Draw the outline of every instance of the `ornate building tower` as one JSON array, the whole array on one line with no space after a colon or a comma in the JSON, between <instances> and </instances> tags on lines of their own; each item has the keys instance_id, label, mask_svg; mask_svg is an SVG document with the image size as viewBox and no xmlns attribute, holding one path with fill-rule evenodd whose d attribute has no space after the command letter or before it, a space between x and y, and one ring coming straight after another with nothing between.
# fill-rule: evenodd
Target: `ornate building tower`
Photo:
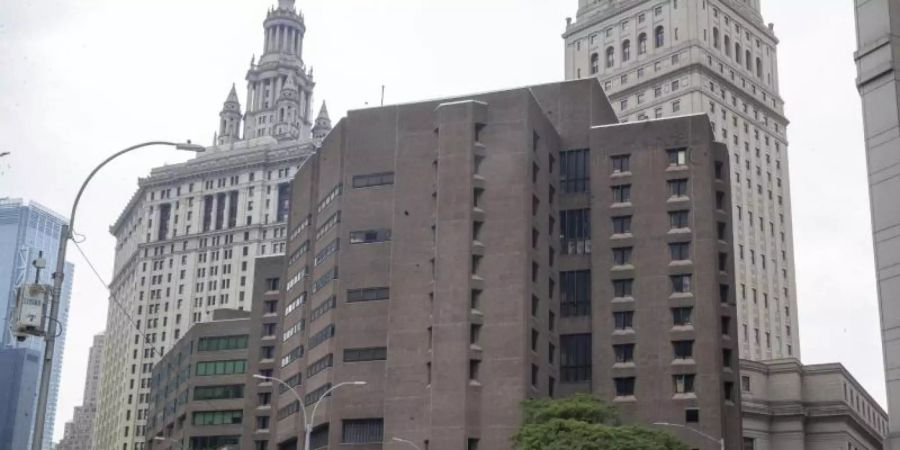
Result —
<instances>
[{"instance_id":1,"label":"ornate building tower","mask_svg":"<svg viewBox=\"0 0 900 450\"><path fill-rule=\"evenodd\" d=\"M326 103L323 102L320 110L315 122L312 132L313 139L320 140L325 138L332 128L331 122L328 113Z\"/></svg>"},{"instance_id":2,"label":"ornate building tower","mask_svg":"<svg viewBox=\"0 0 900 450\"><path fill-rule=\"evenodd\" d=\"M274 135L278 140L295 139L299 138L300 128L298 123L299 109L299 104L298 91L296 85L292 76L289 76L280 93L276 102L276 122Z\"/></svg>"},{"instance_id":3,"label":"ornate building tower","mask_svg":"<svg viewBox=\"0 0 900 450\"><path fill-rule=\"evenodd\" d=\"M220 113L220 125L216 144L221 145L231 143L240 140L240 126L242 117L240 104L236 92L235 86L233 85Z\"/></svg>"},{"instance_id":4,"label":"ornate building tower","mask_svg":"<svg viewBox=\"0 0 900 450\"><path fill-rule=\"evenodd\" d=\"M293 0L279 0L278 8L270 10L264 23L265 33L264 52L258 63L252 62L246 78L248 83L247 105L244 135L245 139L277 134L276 127L280 122L279 98L289 82L293 83L296 90L296 113L289 125L299 130L293 136L308 136L312 124L309 109L314 84L311 71L307 71L302 59L302 47L305 30L304 18L295 9Z\"/></svg>"}]
</instances>

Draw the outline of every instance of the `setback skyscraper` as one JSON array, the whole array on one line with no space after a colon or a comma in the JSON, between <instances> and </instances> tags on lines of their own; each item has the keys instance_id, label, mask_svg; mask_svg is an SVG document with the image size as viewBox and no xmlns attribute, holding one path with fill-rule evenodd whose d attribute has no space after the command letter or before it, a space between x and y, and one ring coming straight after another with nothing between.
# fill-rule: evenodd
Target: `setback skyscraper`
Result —
<instances>
[{"instance_id":1,"label":"setback skyscraper","mask_svg":"<svg viewBox=\"0 0 900 450\"><path fill-rule=\"evenodd\" d=\"M779 91L776 37L772 26L764 24L757 0L579 0L576 21L569 22L564 34L566 79L598 78L621 121L636 121L694 113L708 113L717 139L727 145L731 156L734 238L740 357L757 361L800 356L788 169L787 124Z\"/></svg>"},{"instance_id":2,"label":"setback skyscraper","mask_svg":"<svg viewBox=\"0 0 900 450\"><path fill-rule=\"evenodd\" d=\"M224 308L250 310L255 257L283 253L288 235L286 227L290 178L317 146L313 136L325 136L331 127L323 107L320 117L313 122L312 107L313 78L301 57L305 25L292 0L278 0L278 6L269 10L264 23L265 37L263 55L248 69L246 108L242 111L235 86L231 88L217 120L218 130L215 145L191 161L153 169L149 177L139 180L139 189L110 230L117 240L114 272L110 294L123 305L124 311L111 303L108 312L101 391L93 441L94 448L105 450L141 450L144 445L152 366L195 323L210 321L214 310Z\"/></svg>"},{"instance_id":3,"label":"setback skyscraper","mask_svg":"<svg viewBox=\"0 0 900 450\"><path fill-rule=\"evenodd\" d=\"M90 349L82 405L74 408L72 422L67 422L63 439L59 443L56 450L92 450L91 442L94 418L96 414L101 370L102 357L105 338L104 334L94 335L93 344Z\"/></svg>"},{"instance_id":4,"label":"setback skyscraper","mask_svg":"<svg viewBox=\"0 0 900 450\"><path fill-rule=\"evenodd\" d=\"M41 272L40 283L51 284L51 275L55 266L61 227L66 221L62 216L35 202L27 204L21 200L2 198L0 202L0 319L3 324L0 337L0 349L20 348L30 350L42 360L45 343L43 338L30 337L19 343L11 334L9 328L10 313L15 306L16 289L24 283L34 283L36 267L31 262L41 254L46 261L46 268ZM59 391L60 375L64 350L72 282L73 266L66 262L64 281L60 300L58 336L56 340L56 348L53 358L53 372L51 377L43 441L43 449L50 450ZM34 397L27 408L14 412L20 417L29 417L28 421L17 420L16 425L8 430L17 436L26 435L25 440L0 433L0 449L12 442L25 442L26 446L20 448L30 448L34 409L37 402L37 390L41 369L38 364L36 378L31 378L30 369L16 373L29 375L23 380L0 376L0 390L19 391L16 395L21 397L23 392L34 390ZM30 358L20 353L16 359L26 366L30 364ZM29 402L21 402L17 408L21 408Z\"/></svg>"}]
</instances>

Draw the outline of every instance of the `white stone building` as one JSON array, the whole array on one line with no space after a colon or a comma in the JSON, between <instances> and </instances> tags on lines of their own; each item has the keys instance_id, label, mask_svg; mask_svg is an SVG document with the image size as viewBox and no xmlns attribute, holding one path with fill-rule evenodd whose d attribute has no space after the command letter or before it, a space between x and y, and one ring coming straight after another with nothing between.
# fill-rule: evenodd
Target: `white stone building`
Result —
<instances>
[{"instance_id":1,"label":"white stone building","mask_svg":"<svg viewBox=\"0 0 900 450\"><path fill-rule=\"evenodd\" d=\"M580 0L576 21L569 20L565 33L565 78L598 77L623 122L702 112L709 113L717 137L728 145L732 155L733 204L740 350L742 359L763 360L800 356L794 270L786 127L788 123L779 94L776 38L771 25L764 25L757 0Z\"/></svg>"},{"instance_id":2,"label":"white stone building","mask_svg":"<svg viewBox=\"0 0 900 450\"><path fill-rule=\"evenodd\" d=\"M888 430L888 418L886 413L845 368L840 364L802 365L796 358L762 362L741 360L741 376L744 450L880 450L885 448L885 440Z\"/></svg>"},{"instance_id":3,"label":"white stone building","mask_svg":"<svg viewBox=\"0 0 900 450\"><path fill-rule=\"evenodd\" d=\"M236 90L233 86L220 114L216 145L188 162L153 169L149 177L139 180L139 188L110 230L117 240L111 295L124 307L110 301L99 403L91 448L113 450L143 449L152 365L194 324L210 320L216 308L250 309L255 257L283 253L290 230L286 230L290 180L318 143L331 127L324 107L315 122L310 115L314 82L301 57L305 25L292 0L279 0L277 7L270 10L264 22L265 44L263 55L252 63L247 75L247 108L242 112Z\"/></svg>"}]
</instances>

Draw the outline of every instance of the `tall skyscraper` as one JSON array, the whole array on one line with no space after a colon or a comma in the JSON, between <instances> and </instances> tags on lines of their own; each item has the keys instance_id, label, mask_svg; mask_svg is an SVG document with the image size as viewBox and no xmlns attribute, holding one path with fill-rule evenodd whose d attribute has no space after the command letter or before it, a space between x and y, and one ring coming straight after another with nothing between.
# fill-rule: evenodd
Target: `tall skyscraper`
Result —
<instances>
[{"instance_id":1,"label":"tall skyscraper","mask_svg":"<svg viewBox=\"0 0 900 450\"><path fill-rule=\"evenodd\" d=\"M900 192L900 91L897 84L900 71L900 59L896 56L900 48L900 0L859 0L855 2L856 12L858 49L855 55L858 71L857 83L862 100L867 155L868 171L880 312L890 425L888 439L891 450L900 450L900 210L898 200Z\"/></svg>"},{"instance_id":2,"label":"tall skyscraper","mask_svg":"<svg viewBox=\"0 0 900 450\"><path fill-rule=\"evenodd\" d=\"M105 340L103 334L94 335L93 342L89 354L82 405L74 408L72 421L66 423L64 437L59 443L56 450L92 450L91 439L94 419L97 409L97 404L103 349Z\"/></svg>"},{"instance_id":3,"label":"tall skyscraper","mask_svg":"<svg viewBox=\"0 0 900 450\"><path fill-rule=\"evenodd\" d=\"M584 79L460 97L353 111L343 118L293 180L286 267L280 281L269 271L259 271L270 291L283 291L283 300L259 320L261 338L251 337L251 368L293 385L308 409L330 388L347 381L365 381L367 385L341 387L317 410L311 448L377 448L396 436L433 450L508 449L522 418L520 403L525 399L588 392L617 405L627 422L683 424L725 440L728 449L739 448L741 440L732 255L728 151L715 141L706 115L620 125L597 80ZM256 394L273 402L241 420L257 425L253 438L259 448L298 449L299 403L293 392L256 381ZM674 430L691 448L718 449L720 444Z\"/></svg>"},{"instance_id":4,"label":"tall skyscraper","mask_svg":"<svg viewBox=\"0 0 900 450\"><path fill-rule=\"evenodd\" d=\"M153 169L149 177L139 180L139 188L110 230L117 240L111 295L121 306L111 300L108 312L99 406L94 428L93 448L108 450L141 450L144 445L151 371L158 359L194 324L211 320L212 311L221 308L250 309L255 257L283 253L285 248L290 179L319 142L310 135L314 127L321 137L328 133L325 109L315 124L310 115L313 85L312 74L301 59L305 25L292 0L279 0L277 7L270 9L264 22L265 44L262 57L253 61L247 75L247 107L242 113L236 87L231 88L219 116L216 145L189 162Z\"/></svg>"},{"instance_id":5,"label":"tall skyscraper","mask_svg":"<svg viewBox=\"0 0 900 450\"><path fill-rule=\"evenodd\" d=\"M20 348L32 350L42 361L45 344L43 338L30 337L20 343L11 335L9 327L10 315L15 305L16 289L24 283L34 283L36 271L31 262L41 254L46 261L46 268L41 272L40 283L52 284L51 276L55 267L61 227L67 221L62 216L35 202L29 204L17 199L0 199L0 318L3 324L0 340L0 348ZM49 450L52 441L66 333L72 282L73 266L69 263L65 263L65 277L60 300L58 336L53 361L53 370L48 398L46 421L44 429L43 448ZM10 383L18 389L33 390L35 394L29 410L20 412L31 418L32 423L27 426L28 433L27 446L30 448L34 409L37 403L37 389L41 365L37 364L38 377L24 380L0 377L0 384ZM21 422L15 429L15 433L23 433ZM0 448L6 445L0 435Z\"/></svg>"},{"instance_id":6,"label":"tall skyscraper","mask_svg":"<svg viewBox=\"0 0 900 450\"><path fill-rule=\"evenodd\" d=\"M565 73L567 79L598 78L622 121L637 121L693 113L708 113L718 140L726 144L731 155L734 235L740 353L742 359L763 360L800 356L793 256L786 121L778 85L777 41L772 25L764 24L757 0L579 0L576 21L570 20L565 31Z\"/></svg>"}]
</instances>

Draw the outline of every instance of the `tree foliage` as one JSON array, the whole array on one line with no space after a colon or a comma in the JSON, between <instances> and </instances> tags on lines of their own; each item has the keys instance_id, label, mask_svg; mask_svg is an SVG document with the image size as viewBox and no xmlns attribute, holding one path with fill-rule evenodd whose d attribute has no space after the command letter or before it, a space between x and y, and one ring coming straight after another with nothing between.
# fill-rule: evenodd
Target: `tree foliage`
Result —
<instances>
[{"instance_id":1,"label":"tree foliage","mask_svg":"<svg viewBox=\"0 0 900 450\"><path fill-rule=\"evenodd\" d=\"M530 400L523 403L524 421L522 429L513 437L517 450L689 450L686 446L667 433L636 426L620 426L616 409L588 395L582 394L559 400L546 399Z\"/></svg>"}]
</instances>

